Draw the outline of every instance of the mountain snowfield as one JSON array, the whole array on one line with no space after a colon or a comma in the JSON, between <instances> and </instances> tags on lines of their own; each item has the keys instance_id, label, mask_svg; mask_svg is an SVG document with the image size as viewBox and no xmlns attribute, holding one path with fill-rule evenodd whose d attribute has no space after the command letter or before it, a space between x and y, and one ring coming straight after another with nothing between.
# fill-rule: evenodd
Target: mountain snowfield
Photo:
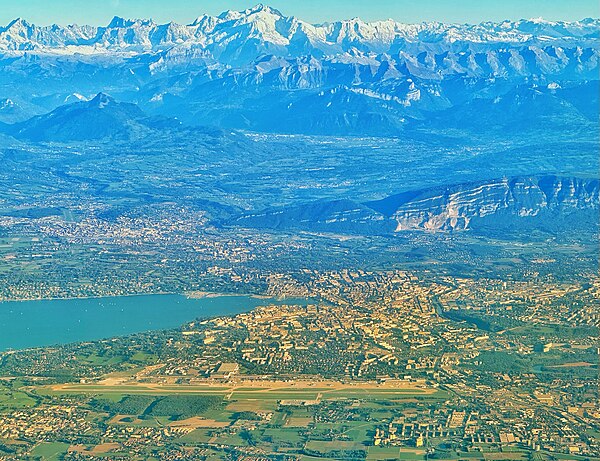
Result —
<instances>
[{"instance_id":1,"label":"mountain snowfield","mask_svg":"<svg viewBox=\"0 0 600 461\"><path fill-rule=\"evenodd\" d=\"M35 26L20 18L0 30L0 123L18 123L53 110L62 105L92 99L102 91L123 102L136 104L149 115L173 117L188 125L211 125L228 129L308 134L397 135L416 124L437 127L446 121L459 125L466 119L475 122L483 107L495 114L491 122L503 129L521 121L536 120L545 113L564 112L574 125L595 120L600 52L600 19L585 19L575 22L551 22L538 19L467 25L433 23L405 24L391 20L367 23L357 18L315 26L262 4L242 11L227 11L218 16L202 15L188 25L158 24L148 19L131 20L115 17L108 26Z\"/></svg>"}]
</instances>

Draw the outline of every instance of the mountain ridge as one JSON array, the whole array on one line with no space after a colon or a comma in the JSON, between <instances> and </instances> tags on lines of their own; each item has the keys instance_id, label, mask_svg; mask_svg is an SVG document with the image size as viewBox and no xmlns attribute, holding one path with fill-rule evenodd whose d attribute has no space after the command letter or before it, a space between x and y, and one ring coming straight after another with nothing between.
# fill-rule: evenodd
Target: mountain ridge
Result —
<instances>
[{"instance_id":1,"label":"mountain ridge","mask_svg":"<svg viewBox=\"0 0 600 461\"><path fill-rule=\"evenodd\" d=\"M63 105L49 113L37 116L25 121L4 127L4 131L16 138L37 142L41 141L50 142L90 141L113 137L131 137L130 129L135 126L150 128L150 119L137 105L126 102L118 102L112 97L100 91L94 98Z\"/></svg>"},{"instance_id":2,"label":"mountain ridge","mask_svg":"<svg viewBox=\"0 0 600 461\"><path fill-rule=\"evenodd\" d=\"M411 190L375 201L363 202L348 199L314 202L281 209L275 209L245 214L232 220L230 224L241 226L275 229L299 229L311 231L388 234L410 231L489 231L489 227L508 230L527 228L527 219L535 219L547 226L551 226L574 214L582 214L585 221L590 221L588 214L594 214L593 221L598 215L600 182L595 178L562 177L555 175L522 176L428 188L419 190Z\"/></svg>"}]
</instances>

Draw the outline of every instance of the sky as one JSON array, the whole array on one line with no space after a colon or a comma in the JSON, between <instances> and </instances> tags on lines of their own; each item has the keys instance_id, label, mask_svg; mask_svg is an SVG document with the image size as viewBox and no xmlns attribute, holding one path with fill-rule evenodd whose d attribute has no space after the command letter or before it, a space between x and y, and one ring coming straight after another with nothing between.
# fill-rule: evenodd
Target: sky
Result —
<instances>
[{"instance_id":1,"label":"sky","mask_svg":"<svg viewBox=\"0 0 600 461\"><path fill-rule=\"evenodd\" d=\"M500 21L505 19L542 18L549 20L576 20L588 17L600 18L600 2L596 0L382 0L272 0L262 2L280 10L286 16L293 15L310 22L315 23L360 17L364 20L369 21L391 18L401 22L412 23L427 21L435 21L457 23L478 23L485 20ZM79 24L106 25L114 15L129 18L150 18L162 23L173 21L184 24L191 23L197 17L205 13L216 15L228 9L241 10L255 5L259 0L0 0L0 24L7 24L18 16L39 25L75 23Z\"/></svg>"}]
</instances>

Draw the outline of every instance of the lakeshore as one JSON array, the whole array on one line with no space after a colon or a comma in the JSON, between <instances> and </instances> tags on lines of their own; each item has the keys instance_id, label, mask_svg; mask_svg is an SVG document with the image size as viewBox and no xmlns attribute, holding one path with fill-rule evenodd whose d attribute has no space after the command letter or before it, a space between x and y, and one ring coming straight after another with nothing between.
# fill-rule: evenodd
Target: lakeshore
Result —
<instances>
[{"instance_id":1,"label":"lakeshore","mask_svg":"<svg viewBox=\"0 0 600 461\"><path fill-rule=\"evenodd\" d=\"M97 298L79 298L0 302L0 351L15 350L103 339L148 331L175 328L198 318L235 315L243 312L247 312L261 305L305 302L301 300L282 300L249 296L213 294L207 297L192 297L176 294L154 294L150 295L122 296Z\"/></svg>"}]
</instances>

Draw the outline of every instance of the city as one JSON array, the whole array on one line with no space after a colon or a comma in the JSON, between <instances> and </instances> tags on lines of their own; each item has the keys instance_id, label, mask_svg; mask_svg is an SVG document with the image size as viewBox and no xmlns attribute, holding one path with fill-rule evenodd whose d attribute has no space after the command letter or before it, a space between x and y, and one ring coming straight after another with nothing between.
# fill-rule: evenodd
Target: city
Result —
<instances>
[{"instance_id":1,"label":"city","mask_svg":"<svg viewBox=\"0 0 600 461\"><path fill-rule=\"evenodd\" d=\"M21 453L32 448L25 441L44 441L48 448L58 443L68 459L123 458L125 450L143 457L155 453L179 459L201 459L209 453L219 456L243 456L247 459L311 459L304 457L375 459L405 451L434 459L526 459L532 453L548 459L549 454L571 455L573 459L598 459L600 418L597 403L598 317L599 279L585 287L563 284L541 286L529 283L450 279L428 284L407 272L339 271L307 274L305 282L289 282L282 276L273 276L270 291L297 296L301 291L310 299L307 305L265 306L240 315L193 321L176 330L69 346L7 353L2 356L5 407L18 406L20 410L2 418L4 449ZM157 411L156 401L179 398L199 401L185 404L185 413L173 418L177 410ZM477 326L476 315L482 315L490 324ZM452 318L455 311L468 320Z\"/></svg>"}]
</instances>

